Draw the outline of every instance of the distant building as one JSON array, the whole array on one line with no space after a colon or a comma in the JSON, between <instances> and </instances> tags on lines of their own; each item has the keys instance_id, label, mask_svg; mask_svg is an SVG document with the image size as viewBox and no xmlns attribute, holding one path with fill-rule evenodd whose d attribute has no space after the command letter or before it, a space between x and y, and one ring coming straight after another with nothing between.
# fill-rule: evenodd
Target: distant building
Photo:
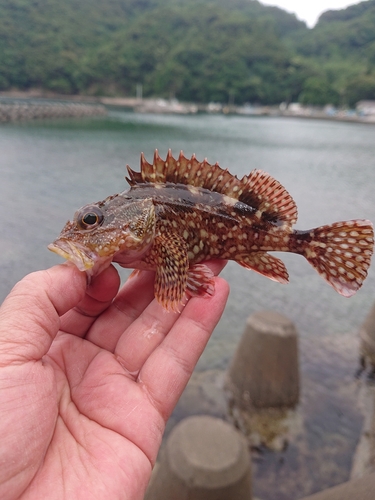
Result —
<instances>
[{"instance_id":1,"label":"distant building","mask_svg":"<svg viewBox=\"0 0 375 500\"><path fill-rule=\"evenodd\" d=\"M375 115L375 100L360 100L356 105L356 112L362 116Z\"/></svg>"}]
</instances>

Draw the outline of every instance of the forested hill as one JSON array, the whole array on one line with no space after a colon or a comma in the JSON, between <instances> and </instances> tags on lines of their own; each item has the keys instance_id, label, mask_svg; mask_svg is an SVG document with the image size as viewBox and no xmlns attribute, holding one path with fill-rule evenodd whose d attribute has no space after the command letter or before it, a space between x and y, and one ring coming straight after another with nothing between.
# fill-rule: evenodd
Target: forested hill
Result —
<instances>
[{"instance_id":1,"label":"forested hill","mask_svg":"<svg viewBox=\"0 0 375 500\"><path fill-rule=\"evenodd\" d=\"M293 15L275 7L265 6L254 0L0 0L0 90L15 88L25 89L37 87L68 94L121 95L134 96L136 84L142 84L145 96L175 96L181 100L202 102L215 101L226 102L232 98L236 103L249 102L267 104L298 100L313 104L353 104L356 100L375 98L375 0L369 0L340 11L328 11L322 15L316 27L310 30Z\"/></svg>"},{"instance_id":2,"label":"forested hill","mask_svg":"<svg viewBox=\"0 0 375 500\"><path fill-rule=\"evenodd\" d=\"M315 68L315 74L304 81L304 89L299 98L311 103L319 91L323 102L330 102L354 105L360 99L375 99L375 0L368 0L341 10L329 10L321 15L315 29L290 34L292 50L301 57L305 65Z\"/></svg>"}]
</instances>

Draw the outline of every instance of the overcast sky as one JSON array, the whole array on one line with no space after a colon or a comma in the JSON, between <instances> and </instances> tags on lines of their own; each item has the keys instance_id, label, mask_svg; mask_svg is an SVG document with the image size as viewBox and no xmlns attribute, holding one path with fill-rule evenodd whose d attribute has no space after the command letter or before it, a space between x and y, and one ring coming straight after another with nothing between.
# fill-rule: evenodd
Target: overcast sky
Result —
<instances>
[{"instance_id":1,"label":"overcast sky","mask_svg":"<svg viewBox=\"0 0 375 500\"><path fill-rule=\"evenodd\" d=\"M275 5L283 9L296 14L299 19L305 21L309 27L313 27L321 13L328 10L334 10L346 8L347 6L355 4L360 2L354 0L350 1L340 0L260 0L261 3L269 5Z\"/></svg>"}]
</instances>

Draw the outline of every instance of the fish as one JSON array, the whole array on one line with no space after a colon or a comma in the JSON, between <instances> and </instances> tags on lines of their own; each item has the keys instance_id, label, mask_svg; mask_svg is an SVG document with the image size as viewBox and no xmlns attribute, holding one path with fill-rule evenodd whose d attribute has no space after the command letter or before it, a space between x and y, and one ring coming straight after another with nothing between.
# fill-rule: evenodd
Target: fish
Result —
<instances>
[{"instance_id":1,"label":"fish","mask_svg":"<svg viewBox=\"0 0 375 500\"><path fill-rule=\"evenodd\" d=\"M290 252L304 256L316 271L342 296L350 297L361 287L369 269L374 243L373 224L368 220L360 219L338 222L307 230L292 229L297 220L297 207L292 197L279 182L263 170L255 169L241 179L220 167L218 163L212 165L205 159L201 163L196 157L186 158L182 151L175 160L170 149L163 160L156 149L152 164L141 153L140 172L134 171L127 165L129 189L98 202L86 205L75 212L73 220L67 222L57 239L47 248L70 261L91 277L97 275L114 262L125 268L133 268L135 273L145 270L155 270L154 294L157 300L166 310L175 311L186 302L186 297L210 295L214 294L214 276L205 262L212 259L232 260L244 267L279 283L287 283L290 277L282 260L268 252Z\"/></svg>"}]
</instances>

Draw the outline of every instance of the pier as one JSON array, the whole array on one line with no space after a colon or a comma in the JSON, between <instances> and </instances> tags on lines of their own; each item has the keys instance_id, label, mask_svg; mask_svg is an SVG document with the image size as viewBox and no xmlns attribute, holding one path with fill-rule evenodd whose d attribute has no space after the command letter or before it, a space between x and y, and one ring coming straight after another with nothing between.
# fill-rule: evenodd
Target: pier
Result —
<instances>
[{"instance_id":1,"label":"pier","mask_svg":"<svg viewBox=\"0 0 375 500\"><path fill-rule=\"evenodd\" d=\"M101 104L65 101L52 101L41 99L35 99L31 100L27 99L0 99L0 123L32 120L39 119L64 118L76 118L98 116L103 116L107 114L107 110L105 106Z\"/></svg>"}]
</instances>

